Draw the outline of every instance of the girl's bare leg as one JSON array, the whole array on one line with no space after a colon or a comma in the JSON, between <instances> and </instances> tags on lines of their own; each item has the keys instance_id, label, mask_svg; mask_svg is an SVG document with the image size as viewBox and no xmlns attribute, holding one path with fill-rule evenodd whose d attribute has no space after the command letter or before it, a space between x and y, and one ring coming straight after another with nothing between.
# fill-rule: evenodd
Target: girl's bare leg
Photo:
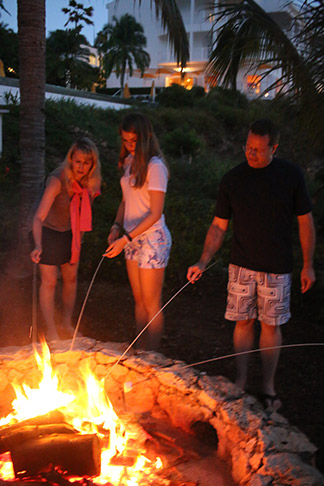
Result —
<instances>
[{"instance_id":1,"label":"girl's bare leg","mask_svg":"<svg viewBox=\"0 0 324 486\"><path fill-rule=\"evenodd\" d=\"M165 269L148 269L138 268L137 261L126 260L127 271L135 302L135 310L136 328L137 334L155 317L150 325L137 342L142 349L151 350L157 350L159 347L163 330L164 319L162 313L157 314L161 308L161 297L164 278Z\"/></svg>"},{"instance_id":2,"label":"girl's bare leg","mask_svg":"<svg viewBox=\"0 0 324 486\"><path fill-rule=\"evenodd\" d=\"M72 325L72 316L75 304L77 287L77 280L78 264L73 264L68 263L61 265L62 283L62 324L66 332L72 336L74 332L74 328Z\"/></svg>"},{"instance_id":3,"label":"girl's bare leg","mask_svg":"<svg viewBox=\"0 0 324 486\"><path fill-rule=\"evenodd\" d=\"M159 313L161 306L161 297L165 270L164 268L156 269L140 269L139 270L139 276L142 294L143 305L147 313L147 323L153 320L147 330L147 343L146 350L157 350L159 349L163 331L164 323L164 317L162 312Z\"/></svg>"},{"instance_id":4,"label":"girl's bare leg","mask_svg":"<svg viewBox=\"0 0 324 486\"><path fill-rule=\"evenodd\" d=\"M126 265L128 276L132 291L135 303L135 312L136 332L136 336L138 335L148 322L148 316L145 308L143 303L142 294L139 276L139 270L137 262L130 260L126 259ZM147 334L145 331L140 338L136 342L134 346L136 348L146 349Z\"/></svg>"},{"instance_id":5,"label":"girl's bare leg","mask_svg":"<svg viewBox=\"0 0 324 486\"><path fill-rule=\"evenodd\" d=\"M46 337L48 341L60 339L55 325L55 317L54 313L55 305L55 291L57 283L57 267L51 265L39 264L41 278L41 282L39 292L39 297L41 310L47 327Z\"/></svg>"}]
</instances>

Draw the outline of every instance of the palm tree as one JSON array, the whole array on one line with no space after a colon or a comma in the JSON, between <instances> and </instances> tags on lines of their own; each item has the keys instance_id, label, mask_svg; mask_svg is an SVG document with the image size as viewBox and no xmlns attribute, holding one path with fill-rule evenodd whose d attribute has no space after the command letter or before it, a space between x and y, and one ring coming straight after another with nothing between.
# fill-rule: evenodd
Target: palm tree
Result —
<instances>
[{"instance_id":1,"label":"palm tree","mask_svg":"<svg viewBox=\"0 0 324 486\"><path fill-rule=\"evenodd\" d=\"M44 180L45 137L45 115L44 111L45 89L45 0L18 0L18 27L19 49L20 97L20 149L21 165L20 188L20 211L19 238L25 251L23 255L28 255L27 248L28 217L32 204L37 198L43 186Z\"/></svg>"},{"instance_id":2,"label":"palm tree","mask_svg":"<svg viewBox=\"0 0 324 486\"><path fill-rule=\"evenodd\" d=\"M134 17L128 14L124 14L119 20L114 15L113 20L114 24L106 24L103 29L98 35L95 44L98 48L99 53L102 55L102 62L105 73L108 78L114 68L118 78L120 75L121 96L123 92L125 74L127 67L132 77L134 63L143 74L145 70L149 65L150 61L150 55L142 48L146 47L146 39L142 25L138 23Z\"/></svg>"},{"instance_id":3,"label":"palm tree","mask_svg":"<svg viewBox=\"0 0 324 486\"><path fill-rule=\"evenodd\" d=\"M83 3L79 3L75 0L69 0L69 7L60 9L66 14L69 15L68 21L64 25L65 28L69 23L74 23L74 28L79 34L82 29L83 28L80 22L84 22L88 25L93 25L91 18L93 14L93 6L88 7L84 7Z\"/></svg>"},{"instance_id":4,"label":"palm tree","mask_svg":"<svg viewBox=\"0 0 324 486\"><path fill-rule=\"evenodd\" d=\"M50 33L46 43L46 78L48 83L64 86L75 87L83 89L90 89L93 82L95 82L98 76L98 68L93 68L87 61L89 56L88 40L75 29L61 30L59 29Z\"/></svg>"}]
</instances>

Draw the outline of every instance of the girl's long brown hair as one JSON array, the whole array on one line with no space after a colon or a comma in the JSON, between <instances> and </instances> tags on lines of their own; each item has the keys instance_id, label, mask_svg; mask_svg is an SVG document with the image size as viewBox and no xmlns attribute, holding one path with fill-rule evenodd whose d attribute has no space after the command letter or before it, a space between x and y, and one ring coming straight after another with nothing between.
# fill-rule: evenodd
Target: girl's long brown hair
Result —
<instances>
[{"instance_id":1,"label":"girl's long brown hair","mask_svg":"<svg viewBox=\"0 0 324 486\"><path fill-rule=\"evenodd\" d=\"M98 151L96 145L90 138L86 137L82 137L73 143L68 152L62 165L62 170L63 168L65 174L68 190L70 190L72 183L74 179L72 168L72 157L76 150L79 150L89 155L92 159L92 166L89 172L83 179L81 182L83 187L87 187L93 197L100 194L101 178L100 164Z\"/></svg>"},{"instance_id":2,"label":"girl's long brown hair","mask_svg":"<svg viewBox=\"0 0 324 486\"><path fill-rule=\"evenodd\" d=\"M137 139L134 158L132 165L131 173L134 179L134 187L142 187L146 179L148 164L153 156L158 156L163 162L166 165L163 154L160 148L156 135L154 134L152 125L147 116L139 113L133 113L125 116L120 125L119 130L120 136L122 131L133 133L137 136ZM118 167L123 169L126 157L130 154L129 153L122 142L120 153Z\"/></svg>"}]
</instances>

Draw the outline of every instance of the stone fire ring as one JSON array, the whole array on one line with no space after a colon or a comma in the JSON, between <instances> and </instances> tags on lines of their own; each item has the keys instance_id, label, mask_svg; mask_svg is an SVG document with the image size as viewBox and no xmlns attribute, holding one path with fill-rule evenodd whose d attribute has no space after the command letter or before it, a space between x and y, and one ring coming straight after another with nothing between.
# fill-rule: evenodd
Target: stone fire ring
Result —
<instances>
[{"instance_id":1,"label":"stone fire ring","mask_svg":"<svg viewBox=\"0 0 324 486\"><path fill-rule=\"evenodd\" d=\"M301 486L315 486L324 485L324 476L315 468L315 454L317 449L302 432L288 423L287 419L277 413L266 413L255 398L242 391L223 376L210 376L193 368L185 368L186 363L169 359L158 353L131 350L111 372L109 371L127 347L119 343L103 343L87 338L77 338L74 351L70 351L71 341L65 341L50 343L52 366L66 382L74 382L80 366L80 362L84 360L90 361L91 370L100 379L109 374L105 382L105 389L117 413L125 407L128 413L150 413L154 417L167 417L174 426L188 433L192 432L192 426L198 422L204 422L213 427L218 437L217 455L230 465L233 480L241 486L280 486L284 485ZM3 410L6 416L14 394L11 384L13 380L32 386L32 369L36 367L32 345L23 347L9 347L0 349L0 415Z\"/></svg>"}]
</instances>

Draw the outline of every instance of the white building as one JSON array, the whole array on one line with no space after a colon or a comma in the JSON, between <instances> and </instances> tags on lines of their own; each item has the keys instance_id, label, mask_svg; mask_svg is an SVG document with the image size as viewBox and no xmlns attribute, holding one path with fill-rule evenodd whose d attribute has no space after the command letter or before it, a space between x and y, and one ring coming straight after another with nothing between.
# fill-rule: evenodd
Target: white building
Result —
<instances>
[{"instance_id":1,"label":"white building","mask_svg":"<svg viewBox=\"0 0 324 486\"><path fill-rule=\"evenodd\" d=\"M189 89L196 85L202 86L207 90L209 86L209 79L204 71L208 60L211 44L210 36L213 19L213 9L211 0L178 0L177 3L182 15L183 21L188 35L190 51L190 60L187 65L184 79L181 81L179 68L168 42L167 33L163 30L160 20L156 19L154 1L151 9L151 0L142 0L139 6L140 1L126 0L111 0L107 2L108 17L107 22L113 23L113 15L118 18L127 13L133 15L143 27L147 42L146 51L150 54L151 62L142 79L137 69L131 78L127 72L125 81L129 87L151 87L153 79L156 87L167 87L174 83L181 83ZM247 72L247 69L242 69L238 75L237 87L250 96L258 95L279 78L281 73L275 72L269 77L262 79L262 72L255 73ZM271 12L273 17L287 32L290 27L292 18L296 15L296 10L291 4L287 5L287 0L259 0L258 2L265 11ZM107 87L119 87L119 79L112 73L107 82ZM270 97L275 93L268 93Z\"/></svg>"}]
</instances>

